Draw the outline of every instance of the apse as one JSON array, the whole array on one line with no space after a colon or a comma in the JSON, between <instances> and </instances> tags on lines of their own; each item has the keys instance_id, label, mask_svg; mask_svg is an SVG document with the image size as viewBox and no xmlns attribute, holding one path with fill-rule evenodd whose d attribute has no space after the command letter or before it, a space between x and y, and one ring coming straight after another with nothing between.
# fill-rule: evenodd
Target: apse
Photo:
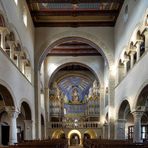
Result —
<instances>
[{"instance_id":1,"label":"apse","mask_svg":"<svg viewBox=\"0 0 148 148\"><path fill-rule=\"evenodd\" d=\"M97 78L94 73L87 68L81 65L75 64L77 63L73 63L71 64L66 66L60 69L54 76L50 82L49 86L49 90L50 114L51 120L62 121L64 120L70 122L74 122L75 124L73 125L77 126L78 122L82 121L87 121L88 119L88 115L91 116L90 120L98 120L100 112L100 104L99 87L99 82Z\"/></svg>"}]
</instances>

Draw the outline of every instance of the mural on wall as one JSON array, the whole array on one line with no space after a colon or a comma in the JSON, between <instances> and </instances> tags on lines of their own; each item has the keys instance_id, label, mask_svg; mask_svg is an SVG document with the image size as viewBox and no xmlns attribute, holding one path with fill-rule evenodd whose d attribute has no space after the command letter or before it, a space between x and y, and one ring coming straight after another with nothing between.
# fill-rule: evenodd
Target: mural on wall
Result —
<instances>
[{"instance_id":1,"label":"mural on wall","mask_svg":"<svg viewBox=\"0 0 148 148\"><path fill-rule=\"evenodd\" d=\"M88 94L89 90L89 89L91 86L92 85L90 81L87 79L83 77L75 76L71 76L61 80L58 84L59 87L62 91L65 96L64 101L65 104L85 104L86 102L86 98Z\"/></svg>"},{"instance_id":2,"label":"mural on wall","mask_svg":"<svg viewBox=\"0 0 148 148\"><path fill-rule=\"evenodd\" d=\"M71 75L62 79L57 82L55 82L53 87L50 91L50 110L51 116L57 116L60 114L65 117L70 118L78 118L82 117L86 115L90 115L92 116L97 114L98 115L99 115L100 109L100 102L99 85L97 81L96 80L93 82L88 78L76 75Z\"/></svg>"}]
</instances>

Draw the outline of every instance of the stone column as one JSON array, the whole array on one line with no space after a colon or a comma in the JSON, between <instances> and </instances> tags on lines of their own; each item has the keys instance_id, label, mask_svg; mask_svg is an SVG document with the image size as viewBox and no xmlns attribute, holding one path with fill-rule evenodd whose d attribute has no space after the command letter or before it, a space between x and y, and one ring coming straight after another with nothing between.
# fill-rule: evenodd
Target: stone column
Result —
<instances>
[{"instance_id":1,"label":"stone column","mask_svg":"<svg viewBox=\"0 0 148 148\"><path fill-rule=\"evenodd\" d=\"M134 129L133 142L138 142L136 143L141 142L142 142L141 135L141 118L143 114L143 112L141 111L135 111L132 113L134 117Z\"/></svg>"},{"instance_id":2,"label":"stone column","mask_svg":"<svg viewBox=\"0 0 148 148\"><path fill-rule=\"evenodd\" d=\"M145 38L145 51L147 51L148 49L148 28L147 29L146 28L144 32Z\"/></svg>"},{"instance_id":3,"label":"stone column","mask_svg":"<svg viewBox=\"0 0 148 148\"><path fill-rule=\"evenodd\" d=\"M103 139L108 139L108 124L106 123L104 123L103 128Z\"/></svg>"},{"instance_id":4,"label":"stone column","mask_svg":"<svg viewBox=\"0 0 148 148\"><path fill-rule=\"evenodd\" d=\"M17 55L17 63L16 63L18 68L20 69L21 68L20 63L21 65L21 61L20 52L18 50Z\"/></svg>"},{"instance_id":5,"label":"stone column","mask_svg":"<svg viewBox=\"0 0 148 148\"><path fill-rule=\"evenodd\" d=\"M118 70L118 83L120 83L123 78L124 78L125 74L124 64L123 63L119 63Z\"/></svg>"},{"instance_id":6,"label":"stone column","mask_svg":"<svg viewBox=\"0 0 148 148\"><path fill-rule=\"evenodd\" d=\"M137 62L139 60L140 56L140 45L142 44L143 40L138 40L136 45L137 49L136 48L137 54Z\"/></svg>"},{"instance_id":7,"label":"stone column","mask_svg":"<svg viewBox=\"0 0 148 148\"><path fill-rule=\"evenodd\" d=\"M136 51L132 50L130 54L131 59L130 62L130 67L132 70L134 63L134 55Z\"/></svg>"},{"instance_id":8,"label":"stone column","mask_svg":"<svg viewBox=\"0 0 148 148\"><path fill-rule=\"evenodd\" d=\"M38 69L38 67L35 67L34 79L35 83L34 82L35 90L35 100L36 98L35 105L35 124L36 122L35 127L36 135L36 139L41 139L41 106L40 91L40 76L39 72L40 73Z\"/></svg>"},{"instance_id":9,"label":"stone column","mask_svg":"<svg viewBox=\"0 0 148 148\"><path fill-rule=\"evenodd\" d=\"M48 62L47 57L44 61L44 96L45 110L45 128L46 126L45 133L45 138L48 138L48 131L47 133L48 129L48 123L50 118L49 117L49 87L48 89L49 84L47 83L49 83L48 68Z\"/></svg>"},{"instance_id":10,"label":"stone column","mask_svg":"<svg viewBox=\"0 0 148 148\"><path fill-rule=\"evenodd\" d=\"M4 51L6 47L5 46L5 38L7 29L4 27L0 27L1 40L1 44L0 46Z\"/></svg>"},{"instance_id":11,"label":"stone column","mask_svg":"<svg viewBox=\"0 0 148 148\"><path fill-rule=\"evenodd\" d=\"M32 120L24 120L25 125L24 138L26 140L32 140Z\"/></svg>"},{"instance_id":12,"label":"stone column","mask_svg":"<svg viewBox=\"0 0 148 148\"><path fill-rule=\"evenodd\" d=\"M17 143L17 125L16 120L19 114L19 112L13 109L8 109L7 111L10 121L10 127L9 140L9 144L12 145L16 143Z\"/></svg>"},{"instance_id":13,"label":"stone column","mask_svg":"<svg viewBox=\"0 0 148 148\"><path fill-rule=\"evenodd\" d=\"M108 138L110 139L114 139L115 127L115 123L114 119L115 121L115 116L114 103L114 99L115 93L114 95L115 89L114 90L115 86L115 78L116 76L114 74L114 69L112 66L109 70L109 90L108 105Z\"/></svg>"},{"instance_id":14,"label":"stone column","mask_svg":"<svg viewBox=\"0 0 148 148\"><path fill-rule=\"evenodd\" d=\"M125 140L125 128L126 120L124 119L118 119L116 122L116 126L115 139L121 140Z\"/></svg>"},{"instance_id":15,"label":"stone column","mask_svg":"<svg viewBox=\"0 0 148 148\"><path fill-rule=\"evenodd\" d=\"M124 64L124 76L126 76L127 72L127 62L129 61L128 57L126 60L125 58L123 62Z\"/></svg>"},{"instance_id":16,"label":"stone column","mask_svg":"<svg viewBox=\"0 0 148 148\"><path fill-rule=\"evenodd\" d=\"M14 56L14 41L8 41L8 43L10 47L10 58L13 62L14 58L13 60Z\"/></svg>"}]
</instances>

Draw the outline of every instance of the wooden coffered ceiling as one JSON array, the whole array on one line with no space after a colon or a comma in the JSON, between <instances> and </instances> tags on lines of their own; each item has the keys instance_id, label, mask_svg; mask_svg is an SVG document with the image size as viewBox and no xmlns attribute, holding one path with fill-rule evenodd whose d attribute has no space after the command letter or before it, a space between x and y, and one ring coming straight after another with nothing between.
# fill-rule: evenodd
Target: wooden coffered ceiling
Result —
<instances>
[{"instance_id":1,"label":"wooden coffered ceiling","mask_svg":"<svg viewBox=\"0 0 148 148\"><path fill-rule=\"evenodd\" d=\"M114 26L124 1L125 0L26 0L33 20L35 27L77 27L96 26Z\"/></svg>"},{"instance_id":2,"label":"wooden coffered ceiling","mask_svg":"<svg viewBox=\"0 0 148 148\"><path fill-rule=\"evenodd\" d=\"M53 48L51 52L47 54L49 55L46 56L103 56L97 51L99 50L97 50L91 46L85 43L80 42L76 41L71 41L69 42L63 43Z\"/></svg>"}]
</instances>

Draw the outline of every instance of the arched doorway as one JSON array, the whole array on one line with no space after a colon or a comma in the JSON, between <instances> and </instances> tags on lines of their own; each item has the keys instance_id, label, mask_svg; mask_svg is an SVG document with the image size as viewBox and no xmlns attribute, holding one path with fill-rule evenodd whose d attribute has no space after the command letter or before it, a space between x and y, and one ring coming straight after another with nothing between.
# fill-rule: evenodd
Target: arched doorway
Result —
<instances>
[{"instance_id":1,"label":"arched doorway","mask_svg":"<svg viewBox=\"0 0 148 148\"><path fill-rule=\"evenodd\" d=\"M138 96L138 97L135 108L134 116L134 120L135 126L134 128L139 130L139 131L138 133L136 129L135 131L136 131L134 135L135 135L134 140L134 141L139 142L140 142L144 141L148 139L148 129L147 131L148 127L148 83L147 85L143 87L143 88Z\"/></svg>"},{"instance_id":2,"label":"arched doorway","mask_svg":"<svg viewBox=\"0 0 148 148\"><path fill-rule=\"evenodd\" d=\"M0 144L5 145L9 145L7 144L13 142L10 140L9 140L12 135L11 136L10 128L11 121L10 118L12 118L8 115L10 112L12 108L14 111L15 106L14 108L14 102L12 96L10 92L4 85L0 84L0 105L1 103L0 110ZM14 141L17 141L17 137L16 139ZM13 130L12 128L11 130Z\"/></svg>"},{"instance_id":3,"label":"arched doorway","mask_svg":"<svg viewBox=\"0 0 148 148\"><path fill-rule=\"evenodd\" d=\"M81 133L77 130L71 130L68 134L68 144L71 146L82 145L82 138Z\"/></svg>"},{"instance_id":4,"label":"arched doorway","mask_svg":"<svg viewBox=\"0 0 148 148\"><path fill-rule=\"evenodd\" d=\"M71 133L70 140L70 146L76 146L80 144L80 138L78 134L77 133L73 133L72 135Z\"/></svg>"},{"instance_id":5,"label":"arched doorway","mask_svg":"<svg viewBox=\"0 0 148 148\"><path fill-rule=\"evenodd\" d=\"M9 129L10 131L9 121L8 117L7 112L4 111L0 113L0 127L1 125L0 130L1 137L0 138L1 138L0 141L2 145L7 146L9 142Z\"/></svg>"},{"instance_id":6,"label":"arched doorway","mask_svg":"<svg viewBox=\"0 0 148 148\"><path fill-rule=\"evenodd\" d=\"M32 116L30 106L25 101L23 102L22 102L20 110L20 113L17 119L17 131L18 139L19 141L17 142L20 142L24 140L31 140L32 138Z\"/></svg>"},{"instance_id":7,"label":"arched doorway","mask_svg":"<svg viewBox=\"0 0 148 148\"><path fill-rule=\"evenodd\" d=\"M125 100L121 103L118 114L118 119L116 125L116 139L128 139L132 141L133 139L133 129L134 121L133 114L131 112L130 105L128 101L126 100Z\"/></svg>"}]
</instances>

